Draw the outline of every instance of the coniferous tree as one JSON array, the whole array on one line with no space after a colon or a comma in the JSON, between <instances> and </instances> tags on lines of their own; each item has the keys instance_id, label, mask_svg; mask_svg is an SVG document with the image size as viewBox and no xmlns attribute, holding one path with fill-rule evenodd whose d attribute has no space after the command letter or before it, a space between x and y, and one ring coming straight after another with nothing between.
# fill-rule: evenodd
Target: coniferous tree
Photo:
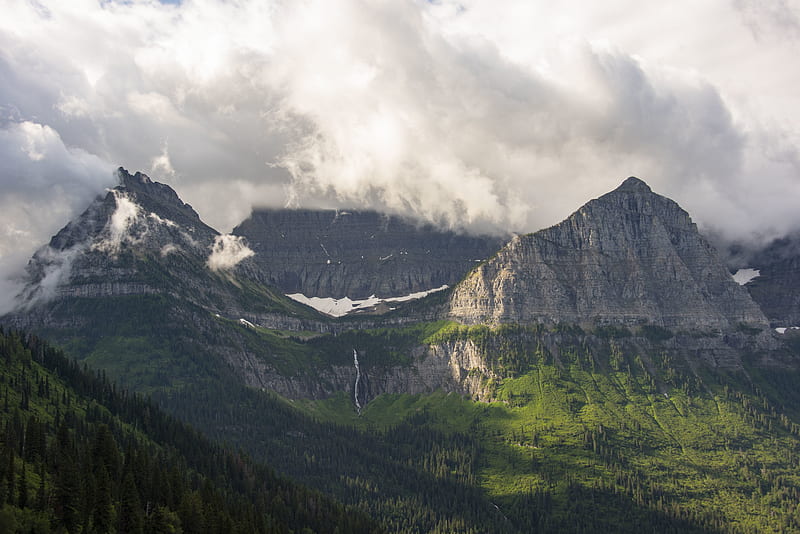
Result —
<instances>
[{"instance_id":1,"label":"coniferous tree","mask_svg":"<svg viewBox=\"0 0 800 534\"><path fill-rule=\"evenodd\" d=\"M73 444L66 422L59 427L56 444L57 450L57 468L55 480L55 490L54 494L57 523L70 532L75 532L80 527L80 478Z\"/></svg>"},{"instance_id":2,"label":"coniferous tree","mask_svg":"<svg viewBox=\"0 0 800 534\"><path fill-rule=\"evenodd\" d=\"M93 511L92 516L92 531L98 534L103 533L111 532L113 521L113 509L111 489L112 483L105 465L101 464L95 471L95 494Z\"/></svg>"},{"instance_id":3,"label":"coniferous tree","mask_svg":"<svg viewBox=\"0 0 800 534\"><path fill-rule=\"evenodd\" d=\"M27 472L26 465L23 460L22 466L19 477L18 492L18 499L17 504L19 508L24 508L28 507L28 492L26 470Z\"/></svg>"},{"instance_id":4,"label":"coniferous tree","mask_svg":"<svg viewBox=\"0 0 800 534\"><path fill-rule=\"evenodd\" d=\"M141 534L143 531L143 516L141 508L141 503L133 474L129 469L124 476L120 493L120 500L118 509L117 530L118 534Z\"/></svg>"}]
</instances>

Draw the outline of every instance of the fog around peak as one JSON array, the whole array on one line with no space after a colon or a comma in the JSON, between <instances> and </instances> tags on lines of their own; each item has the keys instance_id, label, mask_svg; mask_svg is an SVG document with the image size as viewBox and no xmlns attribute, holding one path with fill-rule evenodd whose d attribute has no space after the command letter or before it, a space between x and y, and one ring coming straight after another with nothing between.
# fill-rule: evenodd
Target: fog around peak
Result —
<instances>
[{"instance_id":1,"label":"fog around peak","mask_svg":"<svg viewBox=\"0 0 800 534\"><path fill-rule=\"evenodd\" d=\"M671 3L657 6L618 0L588 6L583 2L539 2L340 0L290 2L185 0L177 3L78 0L73 2L6 0L0 39L0 275L18 273L32 252L114 182L114 169L121 165L172 186L211 225L225 233L259 206L374 208L465 229L528 232L557 223L588 200L615 188L630 174L643 179L655 192L676 199L700 226L723 240L761 242L800 228L800 125L800 67L795 59L800 45L800 10L795 0L770 6L750 0Z\"/></svg>"}]
</instances>

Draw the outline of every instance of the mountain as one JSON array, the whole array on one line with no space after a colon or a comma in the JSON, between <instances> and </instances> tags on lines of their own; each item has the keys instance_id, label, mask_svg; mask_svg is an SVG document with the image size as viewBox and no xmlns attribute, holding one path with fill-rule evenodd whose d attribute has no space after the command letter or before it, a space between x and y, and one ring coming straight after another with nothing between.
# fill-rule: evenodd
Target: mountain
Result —
<instances>
[{"instance_id":1,"label":"mountain","mask_svg":"<svg viewBox=\"0 0 800 534\"><path fill-rule=\"evenodd\" d=\"M256 253L254 260L267 275L266 281L287 293L301 293L308 297L324 297L362 299L375 295L382 297L398 297L457 283L478 262L487 258L506 242L506 238L494 236L474 236L441 230L429 224L423 225L398 217L371 211L341 210L259 209L231 232L245 238Z\"/></svg>"},{"instance_id":2,"label":"mountain","mask_svg":"<svg viewBox=\"0 0 800 534\"><path fill-rule=\"evenodd\" d=\"M752 273L756 276L746 283L745 287L764 312L773 327L793 327L800 326L800 234L793 234L772 242L749 258L746 265L757 272Z\"/></svg>"},{"instance_id":3,"label":"mountain","mask_svg":"<svg viewBox=\"0 0 800 534\"><path fill-rule=\"evenodd\" d=\"M126 385L138 388L169 388L191 381L243 372L252 362L253 352L268 354L273 348L263 343L247 350L242 325L260 324L274 328L318 330L324 328L324 317L259 281L262 277L243 238L221 234L204 223L190 206L182 202L172 189L140 173L132 174L119 168L119 185L92 203L76 220L70 222L33 256L28 266L28 279L15 312L3 318L3 323L31 330L63 345L71 354L110 371L117 378L125 375Z\"/></svg>"},{"instance_id":4,"label":"mountain","mask_svg":"<svg viewBox=\"0 0 800 534\"><path fill-rule=\"evenodd\" d=\"M766 318L744 289L737 284L719 260L715 251L701 235L687 213L671 200L656 194L641 180L631 177L615 190L589 202L561 223L532 234L516 237L493 257L470 273L453 291L450 301L450 316L465 323L530 323L619 324L626 325L649 324L667 328L729 330L742 323L762 328L767 326Z\"/></svg>"},{"instance_id":5,"label":"mountain","mask_svg":"<svg viewBox=\"0 0 800 534\"><path fill-rule=\"evenodd\" d=\"M246 312L264 322L275 320L286 322L290 317L315 318L315 314L266 286L251 282L259 278L258 269L251 259L253 252L241 238L221 234L204 223L190 206L182 202L173 189L138 172L133 175L121 168L117 172L120 184L90 205L86 211L56 234L46 246L37 251L28 266L28 282L21 296L21 307L36 321L35 309L47 314L46 320L48 324L81 321L80 316L59 316L60 308L71 299L109 298L158 295L179 297L193 304L226 316L240 316Z\"/></svg>"},{"instance_id":6,"label":"mountain","mask_svg":"<svg viewBox=\"0 0 800 534\"><path fill-rule=\"evenodd\" d=\"M288 299L267 284L273 277L258 262L257 237L223 236L208 227L165 186L121 171L121 184L58 234L32 261L23 306L2 322L28 326L62 345L70 355L141 393L192 426L371 516L391 532L507 533L536 532L790 532L800 530L800 397L795 386L800 373L800 337L791 332L778 337L744 289L734 282L683 210L636 179L591 202L558 226L515 239L449 289L378 316L325 317ZM308 252L321 244L312 233L297 237Z\"/></svg>"}]
</instances>

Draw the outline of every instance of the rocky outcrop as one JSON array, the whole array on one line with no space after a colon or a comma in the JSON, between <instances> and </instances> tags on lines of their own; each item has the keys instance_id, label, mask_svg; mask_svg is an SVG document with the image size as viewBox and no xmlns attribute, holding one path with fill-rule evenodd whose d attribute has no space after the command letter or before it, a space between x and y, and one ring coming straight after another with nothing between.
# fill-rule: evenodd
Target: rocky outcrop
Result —
<instances>
[{"instance_id":1,"label":"rocky outcrop","mask_svg":"<svg viewBox=\"0 0 800 534\"><path fill-rule=\"evenodd\" d=\"M369 353L361 353L359 357L361 368L359 399L365 404L381 394L389 393L422 394L442 390L468 396L476 399L487 400L491 398L491 392L487 387L487 380L497 376L487 367L486 360L472 340L458 340L448 343L415 347L410 354L411 365L384 367L371 364ZM268 358L243 351L226 351L221 348L226 360L240 375L249 386L276 392L289 398L326 398L339 391L352 392L358 374L353 366L333 366L318 370L314 375L300 373L294 376L286 376L269 365Z\"/></svg>"},{"instance_id":2,"label":"rocky outcrop","mask_svg":"<svg viewBox=\"0 0 800 534\"><path fill-rule=\"evenodd\" d=\"M721 263L714 249L699 233L687 213L671 200L656 194L641 180L631 177L615 190L586 204L562 223L535 233L516 237L493 258L473 271L453 291L450 302L450 316L465 323L526 323L639 324L646 323L673 328L729 330L742 322L763 327L767 322L762 312Z\"/></svg>"},{"instance_id":3,"label":"rocky outcrop","mask_svg":"<svg viewBox=\"0 0 800 534\"><path fill-rule=\"evenodd\" d=\"M771 242L764 250L755 254L748 262L748 266L759 271L758 276L744 286L753 298L757 302L774 327L785 327L800 326L800 234L794 234Z\"/></svg>"},{"instance_id":4,"label":"rocky outcrop","mask_svg":"<svg viewBox=\"0 0 800 534\"><path fill-rule=\"evenodd\" d=\"M420 225L402 218L369 211L264 209L254 211L251 216L233 230L233 234L245 237L256 252L255 261L267 276L266 282L288 293L301 293L307 296L360 299L375 295L382 297L400 296L456 283L478 262L490 256L506 242L507 238L490 236L471 236L438 229L430 225Z\"/></svg>"}]
</instances>

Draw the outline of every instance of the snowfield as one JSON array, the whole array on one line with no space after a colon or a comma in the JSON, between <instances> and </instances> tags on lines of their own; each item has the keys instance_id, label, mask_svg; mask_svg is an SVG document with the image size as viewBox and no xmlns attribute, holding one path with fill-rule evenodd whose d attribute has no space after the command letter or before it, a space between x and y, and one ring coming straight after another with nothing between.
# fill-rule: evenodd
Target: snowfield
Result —
<instances>
[{"instance_id":1,"label":"snowfield","mask_svg":"<svg viewBox=\"0 0 800 534\"><path fill-rule=\"evenodd\" d=\"M345 297L338 299L330 297L310 297L306 296L301 293L287 294L288 297L296 301L309 306L322 313L336 317L341 317L358 310L368 309L381 303L398 302L403 302L420 299L430 294L448 289L449 285L444 285L437 288L397 297L380 298L373 295L366 299L355 300Z\"/></svg>"},{"instance_id":2,"label":"snowfield","mask_svg":"<svg viewBox=\"0 0 800 534\"><path fill-rule=\"evenodd\" d=\"M746 268L744 269L739 269L733 276L734 280L741 285L745 285L750 282L754 279L760 276L760 271L756 269Z\"/></svg>"}]
</instances>

